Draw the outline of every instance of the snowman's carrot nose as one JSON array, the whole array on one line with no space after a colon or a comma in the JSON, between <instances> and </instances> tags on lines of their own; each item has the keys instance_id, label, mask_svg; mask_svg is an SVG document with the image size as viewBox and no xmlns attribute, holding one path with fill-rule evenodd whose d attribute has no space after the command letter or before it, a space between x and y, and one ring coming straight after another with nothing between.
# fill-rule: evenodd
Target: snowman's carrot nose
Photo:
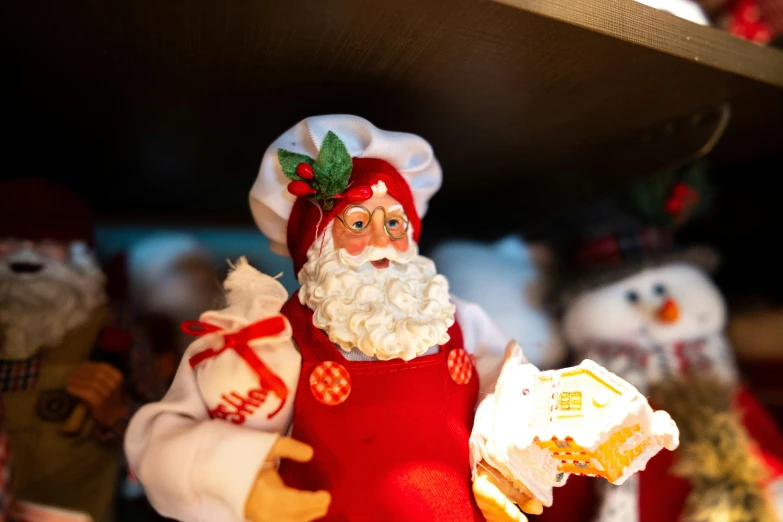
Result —
<instances>
[{"instance_id":1,"label":"snowman's carrot nose","mask_svg":"<svg viewBox=\"0 0 783 522\"><path fill-rule=\"evenodd\" d=\"M660 322L667 323L673 323L677 321L680 315L679 308L676 302L672 299L666 299L657 312L657 317Z\"/></svg>"}]
</instances>

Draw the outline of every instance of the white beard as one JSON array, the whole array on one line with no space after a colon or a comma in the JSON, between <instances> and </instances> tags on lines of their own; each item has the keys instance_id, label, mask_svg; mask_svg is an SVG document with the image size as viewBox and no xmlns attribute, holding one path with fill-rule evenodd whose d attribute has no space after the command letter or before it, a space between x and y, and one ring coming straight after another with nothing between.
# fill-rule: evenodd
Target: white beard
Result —
<instances>
[{"instance_id":1,"label":"white beard","mask_svg":"<svg viewBox=\"0 0 783 522\"><path fill-rule=\"evenodd\" d=\"M24 360L36 354L41 348L57 346L68 331L86 321L93 310L105 302L104 275L91 255L82 244L75 244L72 249L71 260L63 262L46 257L33 250L19 250L0 260L0 360ZM40 263L44 266L39 272L28 274L17 274L9 268L12 262Z\"/></svg>"},{"instance_id":2,"label":"white beard","mask_svg":"<svg viewBox=\"0 0 783 522\"><path fill-rule=\"evenodd\" d=\"M323 233L308 250L308 260L298 275L301 286L299 300L314 312L313 322L316 327L325 331L331 341L348 353L355 347L367 356L383 360L399 358L407 361L425 353L432 346L445 344L449 339L447 331L454 323L455 306L449 301L448 282L444 276L437 274L434 263L427 258L418 255L417 245L410 239L408 252L397 252L390 244L385 248L369 247L358 256L351 256L344 249L334 250L330 228ZM389 267L380 271L368 262L389 258Z\"/></svg>"}]
</instances>

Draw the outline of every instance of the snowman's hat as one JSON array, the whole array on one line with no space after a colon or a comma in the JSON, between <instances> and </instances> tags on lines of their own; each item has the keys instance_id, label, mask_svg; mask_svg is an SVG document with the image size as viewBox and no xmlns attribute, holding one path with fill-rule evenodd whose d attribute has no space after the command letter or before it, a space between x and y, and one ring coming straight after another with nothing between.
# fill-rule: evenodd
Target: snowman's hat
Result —
<instances>
[{"instance_id":1,"label":"snowman's hat","mask_svg":"<svg viewBox=\"0 0 783 522\"><path fill-rule=\"evenodd\" d=\"M709 273L714 272L719 263L719 255L715 250L707 246L692 246L684 247L676 243L671 235L665 231L648 228L644 228L625 234L607 234L587 241L577 250L575 263L565 270L557 291L561 299L595 288L616 282L644 270L675 263L682 263L694 265Z\"/></svg>"},{"instance_id":2,"label":"snowman's hat","mask_svg":"<svg viewBox=\"0 0 783 522\"><path fill-rule=\"evenodd\" d=\"M676 171L659 174L633 188L621 198L600 204L591 210L594 215L599 216L598 221L588 222L562 251L565 262L561 267L559 280L553 289L553 304L559 304L576 294L615 282L646 269L673 263L685 263L695 265L707 272L714 272L719 262L717 251L705 246L683 246L676 241L676 231L709 208L711 193L706 177L706 168L702 163Z\"/></svg>"}]
</instances>

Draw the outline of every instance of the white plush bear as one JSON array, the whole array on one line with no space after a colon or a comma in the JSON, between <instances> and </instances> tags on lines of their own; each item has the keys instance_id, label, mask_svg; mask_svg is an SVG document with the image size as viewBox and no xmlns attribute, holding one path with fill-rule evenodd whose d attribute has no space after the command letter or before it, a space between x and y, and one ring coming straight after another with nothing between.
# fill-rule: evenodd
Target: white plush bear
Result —
<instances>
[{"instance_id":1,"label":"white plush bear","mask_svg":"<svg viewBox=\"0 0 783 522\"><path fill-rule=\"evenodd\" d=\"M493 319L499 328L522 347L527 358L531 363L542 369L551 368L562 362L565 352L557 332L542 305L546 277L545 269L551 261L550 253L541 245L530 246L516 236L509 236L491 244L462 240L448 241L439 245L429 254L439 270L449 281L451 293L463 300L479 304Z\"/></svg>"}]
</instances>

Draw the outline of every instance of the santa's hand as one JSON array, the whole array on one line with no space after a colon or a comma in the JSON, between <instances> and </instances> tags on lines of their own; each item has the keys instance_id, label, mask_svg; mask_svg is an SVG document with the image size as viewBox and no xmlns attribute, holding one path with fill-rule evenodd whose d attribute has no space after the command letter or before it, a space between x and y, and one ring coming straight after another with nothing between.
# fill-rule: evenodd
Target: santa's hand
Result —
<instances>
[{"instance_id":1,"label":"santa's hand","mask_svg":"<svg viewBox=\"0 0 783 522\"><path fill-rule=\"evenodd\" d=\"M95 421L105 426L111 426L120 419L127 415L128 410L123 398L122 388L123 376L119 370L107 363L83 362L73 371L68 380L66 389L68 393L82 400L89 408L91 414Z\"/></svg>"},{"instance_id":2,"label":"santa's hand","mask_svg":"<svg viewBox=\"0 0 783 522\"><path fill-rule=\"evenodd\" d=\"M281 437L272 448L267 458L267 462L256 477L245 504L245 518L252 522L307 522L325 517L331 501L331 495L326 491L309 492L287 487L280 476L274 464L280 458L291 459L300 462L307 462L312 459L313 451L311 446L288 437Z\"/></svg>"},{"instance_id":3,"label":"santa's hand","mask_svg":"<svg viewBox=\"0 0 783 522\"><path fill-rule=\"evenodd\" d=\"M479 508L488 522L524 522L528 520L520 510L530 514L540 514L543 510L542 503L518 491L511 482L504 478L501 473L482 462L479 466L477 476L473 483L473 492Z\"/></svg>"}]
</instances>

